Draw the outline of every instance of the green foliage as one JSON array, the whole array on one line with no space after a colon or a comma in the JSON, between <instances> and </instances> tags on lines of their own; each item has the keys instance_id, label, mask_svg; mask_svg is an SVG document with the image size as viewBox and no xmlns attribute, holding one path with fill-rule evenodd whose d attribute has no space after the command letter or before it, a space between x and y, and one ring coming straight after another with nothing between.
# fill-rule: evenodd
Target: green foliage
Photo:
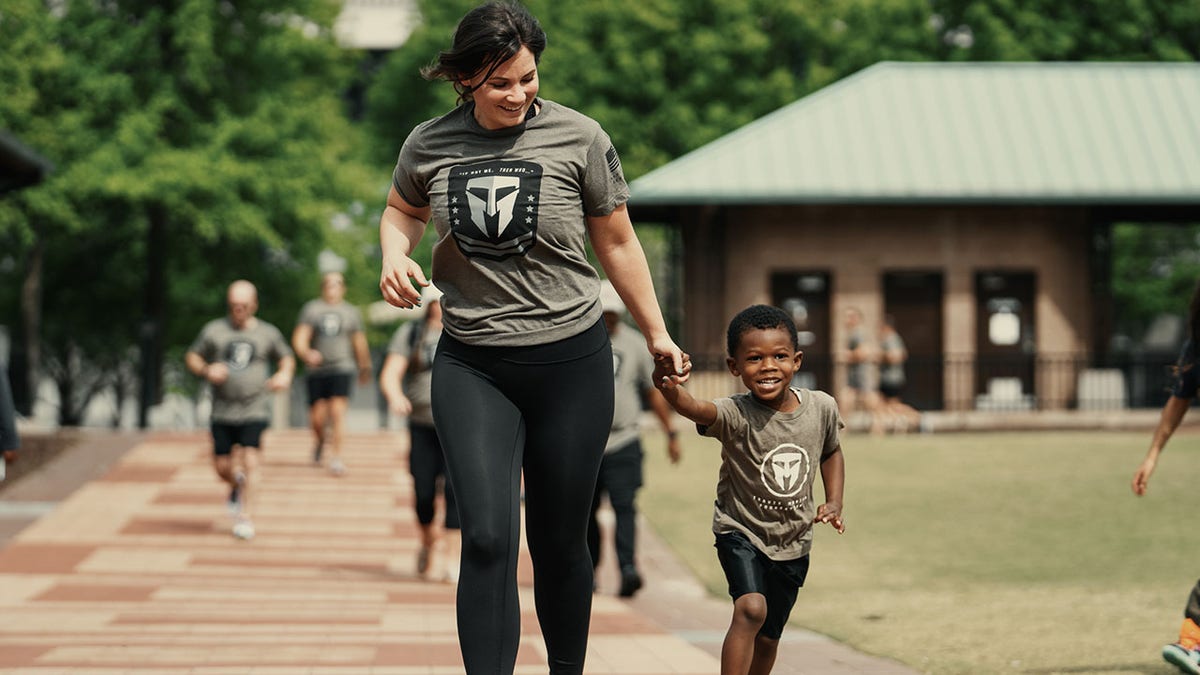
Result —
<instances>
[{"instance_id":1,"label":"green foliage","mask_svg":"<svg viewBox=\"0 0 1200 675\"><path fill-rule=\"evenodd\" d=\"M1113 249L1121 254L1114 257L1112 290L1118 331L1136 339L1141 337L1140 331L1160 314L1186 315L1189 301L1200 277L1200 225L1170 225L1120 224L1113 228Z\"/></svg>"},{"instance_id":2,"label":"green foliage","mask_svg":"<svg viewBox=\"0 0 1200 675\"><path fill-rule=\"evenodd\" d=\"M334 45L328 28L340 5L326 0L253 0L235 3L182 0L166 4L144 0L66 2L56 13L31 0L14 0L0 15L0 71L6 80L6 96L0 99L0 126L10 130L55 163L58 169L45 183L7 198L0 209L0 241L4 241L6 289L18 286L33 244L45 244L44 341L48 359L64 359L69 352L100 365L138 343L144 320L155 322L159 344L175 345L175 356L208 318L222 314L224 287L235 278L249 278L260 286L264 316L288 329L301 302L316 285L316 255L330 240L329 218L363 198L368 174L355 160L362 144L343 112L339 92L349 77L354 56ZM165 234L154 249L146 242L155 227Z\"/></svg>"},{"instance_id":3,"label":"green foliage","mask_svg":"<svg viewBox=\"0 0 1200 675\"><path fill-rule=\"evenodd\" d=\"M1196 60L1200 56L1200 4L1170 0L1102 0L1089 3L1085 12L1077 6L1052 0L990 0L984 3L965 0L935 0L932 4L951 41L970 35L969 43L956 56L964 60L1039 61L1117 60L1140 61Z\"/></svg>"},{"instance_id":4,"label":"green foliage","mask_svg":"<svg viewBox=\"0 0 1200 675\"><path fill-rule=\"evenodd\" d=\"M418 72L449 44L456 22L478 0L420 0L422 23L404 46L381 58L338 49L328 30L341 5L337 0L107 0L7 0L0 9L0 129L9 130L57 166L49 181L0 200L0 316L16 318L20 289L43 250L44 341L48 358L63 360L69 352L98 363L127 356L149 317L160 324L159 338L174 361L205 319L221 313L225 284L246 277L259 284L263 317L288 330L302 301L316 293L316 253L329 247L348 261L349 299L361 305L377 300L377 221L397 150L415 124L450 110L457 97L448 83L425 81ZM543 95L597 118L613 138L631 179L879 60L1193 60L1200 56L1200 3L1165 0L1100 0L1084 10L1047 0L582 0L527 0L550 36L541 71ZM1142 321L1161 308L1179 308L1184 279L1197 275L1193 260L1169 253L1146 232L1117 230L1115 290L1121 321ZM368 85L362 128L348 122L341 93L356 82ZM424 238L414 256L428 266L431 237ZM1194 232L1178 241L1181 251L1195 250ZM151 248L148 233L160 230L166 237ZM155 264L168 271L158 283Z\"/></svg>"}]
</instances>

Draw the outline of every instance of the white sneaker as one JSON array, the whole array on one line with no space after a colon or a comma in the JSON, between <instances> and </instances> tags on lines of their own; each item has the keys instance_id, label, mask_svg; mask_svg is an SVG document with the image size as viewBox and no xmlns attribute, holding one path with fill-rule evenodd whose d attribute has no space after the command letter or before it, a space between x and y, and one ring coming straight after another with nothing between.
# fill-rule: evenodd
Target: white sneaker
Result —
<instances>
[{"instance_id":1,"label":"white sneaker","mask_svg":"<svg viewBox=\"0 0 1200 675\"><path fill-rule=\"evenodd\" d=\"M232 528L232 533L235 538L242 540L249 540L254 538L255 534L255 528L249 519L239 519Z\"/></svg>"},{"instance_id":2,"label":"white sneaker","mask_svg":"<svg viewBox=\"0 0 1200 675\"><path fill-rule=\"evenodd\" d=\"M1186 673L1196 674L1200 673L1200 651L1193 649L1188 649L1177 643L1173 644L1167 645L1162 649L1162 656L1165 661L1177 667L1181 672Z\"/></svg>"},{"instance_id":3,"label":"white sneaker","mask_svg":"<svg viewBox=\"0 0 1200 675\"><path fill-rule=\"evenodd\" d=\"M340 477L345 474L346 470L345 466L339 457L330 461L329 470L332 475Z\"/></svg>"}]
</instances>

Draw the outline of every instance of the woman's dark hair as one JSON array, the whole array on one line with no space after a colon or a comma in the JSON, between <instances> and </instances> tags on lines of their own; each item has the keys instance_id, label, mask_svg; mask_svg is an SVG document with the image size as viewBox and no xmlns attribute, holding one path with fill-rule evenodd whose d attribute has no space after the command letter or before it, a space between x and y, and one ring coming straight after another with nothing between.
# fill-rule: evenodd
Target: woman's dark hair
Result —
<instances>
[{"instance_id":1,"label":"woman's dark hair","mask_svg":"<svg viewBox=\"0 0 1200 675\"><path fill-rule=\"evenodd\" d=\"M493 1L482 5L467 13L458 23L450 49L441 52L435 61L421 70L421 75L427 79L442 79L452 82L461 102L469 100L473 89L464 83L482 73L486 74L481 81L486 81L499 65L516 55L523 46L529 48L537 64L546 46L546 35L539 22L523 5L512 1Z\"/></svg>"},{"instance_id":2,"label":"woman's dark hair","mask_svg":"<svg viewBox=\"0 0 1200 675\"><path fill-rule=\"evenodd\" d=\"M738 345L743 334L751 330L766 330L774 328L780 328L784 330L790 335L793 348L798 351L799 347L797 329L790 315L777 307L765 305L752 305L738 313L730 322L727 333L727 348L730 358L734 357Z\"/></svg>"}]
</instances>

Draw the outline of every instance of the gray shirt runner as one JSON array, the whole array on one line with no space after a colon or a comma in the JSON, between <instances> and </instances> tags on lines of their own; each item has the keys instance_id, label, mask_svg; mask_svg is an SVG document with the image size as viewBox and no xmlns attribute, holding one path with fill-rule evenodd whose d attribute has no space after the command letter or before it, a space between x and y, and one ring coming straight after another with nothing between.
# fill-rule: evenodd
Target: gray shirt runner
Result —
<instances>
[{"instance_id":1,"label":"gray shirt runner","mask_svg":"<svg viewBox=\"0 0 1200 675\"><path fill-rule=\"evenodd\" d=\"M652 387L653 361L640 334L627 325L622 325L611 338L614 366L614 376L615 396L612 429L604 452L611 453L639 439L642 414L642 395L645 390Z\"/></svg>"},{"instance_id":2,"label":"gray shirt runner","mask_svg":"<svg viewBox=\"0 0 1200 675\"><path fill-rule=\"evenodd\" d=\"M224 363L229 371L229 378L222 384L213 386L212 421L229 425L270 420L270 400L266 383L272 371L272 364L284 357L292 355L292 351L278 329L273 325L260 319L253 319L250 325L240 330L234 328L228 318L220 318L206 324L188 350L198 354L208 363Z\"/></svg>"},{"instance_id":3,"label":"gray shirt runner","mask_svg":"<svg viewBox=\"0 0 1200 675\"><path fill-rule=\"evenodd\" d=\"M311 347L321 354L322 362L318 367L309 369L308 374L355 374L357 367L353 348L352 335L363 330L362 315L356 307L346 302L331 304L319 298L307 302L302 308L297 323L308 325L312 327Z\"/></svg>"}]
</instances>

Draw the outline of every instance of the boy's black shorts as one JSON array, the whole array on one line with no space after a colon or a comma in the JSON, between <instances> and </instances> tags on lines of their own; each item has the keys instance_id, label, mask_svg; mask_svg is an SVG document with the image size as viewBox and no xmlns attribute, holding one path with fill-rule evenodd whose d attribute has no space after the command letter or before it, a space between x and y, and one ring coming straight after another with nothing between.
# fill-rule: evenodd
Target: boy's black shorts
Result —
<instances>
[{"instance_id":1,"label":"boy's black shorts","mask_svg":"<svg viewBox=\"0 0 1200 675\"><path fill-rule=\"evenodd\" d=\"M320 400L338 397L345 398L350 396L354 375L345 373L329 373L327 374L311 374L306 376L306 385L308 397L309 406Z\"/></svg>"},{"instance_id":2,"label":"boy's black shorts","mask_svg":"<svg viewBox=\"0 0 1200 675\"><path fill-rule=\"evenodd\" d=\"M213 454L217 456L230 455L234 444L247 448L261 448L261 437L269 423L265 421L252 421L239 424L234 424L215 422L211 423L211 431L214 445Z\"/></svg>"},{"instance_id":3,"label":"boy's black shorts","mask_svg":"<svg viewBox=\"0 0 1200 675\"><path fill-rule=\"evenodd\" d=\"M766 598L768 613L759 635L778 640L781 636L797 597L798 589L803 586L808 572L810 559L808 555L793 560L779 561L772 560L752 545L745 535L736 533L716 534L715 546L729 586L729 594L734 600L748 593L760 593Z\"/></svg>"}]
</instances>

